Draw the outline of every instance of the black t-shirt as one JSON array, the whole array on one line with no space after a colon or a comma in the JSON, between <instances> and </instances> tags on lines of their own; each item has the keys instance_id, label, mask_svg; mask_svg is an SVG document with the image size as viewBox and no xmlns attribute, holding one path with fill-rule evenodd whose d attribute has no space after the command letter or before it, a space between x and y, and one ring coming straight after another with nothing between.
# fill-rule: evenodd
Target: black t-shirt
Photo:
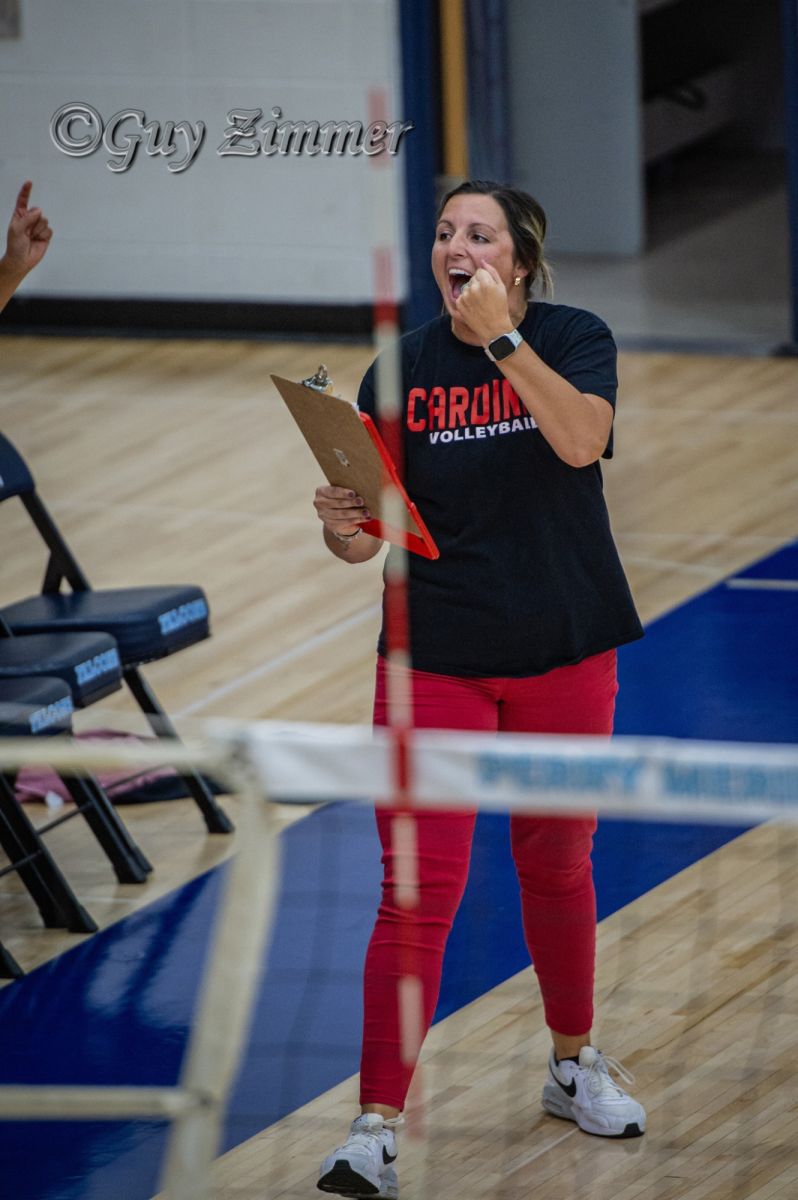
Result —
<instances>
[{"instance_id":1,"label":"black t-shirt","mask_svg":"<svg viewBox=\"0 0 798 1200\"><path fill-rule=\"evenodd\" d=\"M545 673L644 636L611 534L599 463L577 469L557 457L510 385L480 347L463 343L452 333L449 317L441 317L402 338L405 484L441 553L437 561L409 553L409 599L412 664L417 670L469 677L526 677ZM607 326L593 314L563 305L533 303L518 330L544 362L581 391L605 397L614 407L617 387L615 343ZM362 380L358 406L376 420L373 366ZM385 654L384 625L378 649ZM611 457L612 437L603 457Z\"/></svg>"}]
</instances>

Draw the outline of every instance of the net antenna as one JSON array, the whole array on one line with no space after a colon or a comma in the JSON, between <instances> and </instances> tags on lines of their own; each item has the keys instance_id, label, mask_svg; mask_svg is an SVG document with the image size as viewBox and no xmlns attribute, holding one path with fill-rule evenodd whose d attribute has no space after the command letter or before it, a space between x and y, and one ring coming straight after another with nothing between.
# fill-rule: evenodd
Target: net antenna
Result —
<instances>
[{"instance_id":1,"label":"net antenna","mask_svg":"<svg viewBox=\"0 0 798 1200\"><path fill-rule=\"evenodd\" d=\"M418 960L418 931L419 889L417 819L413 809L413 763L412 744L413 712L407 546L393 545L385 565L385 615L387 722L392 741L392 799L391 842L394 864L394 900L404 916L406 927L400 941L397 988L401 1056L404 1067L415 1068L424 1036L424 995ZM404 483L404 403L400 337L399 292L401 261L399 242L399 204L401 177L396 157L384 152L371 157L373 229L374 341L378 356L376 362L376 407L380 432L400 478ZM404 503L400 493L385 474L382 491L383 520L397 528L404 528ZM369 92L369 120L388 126L389 89L377 87ZM409 1110L411 1135L416 1130L420 1114L421 1080L416 1072L413 1093L416 1101ZM396 23L395 5L390 13Z\"/></svg>"}]
</instances>

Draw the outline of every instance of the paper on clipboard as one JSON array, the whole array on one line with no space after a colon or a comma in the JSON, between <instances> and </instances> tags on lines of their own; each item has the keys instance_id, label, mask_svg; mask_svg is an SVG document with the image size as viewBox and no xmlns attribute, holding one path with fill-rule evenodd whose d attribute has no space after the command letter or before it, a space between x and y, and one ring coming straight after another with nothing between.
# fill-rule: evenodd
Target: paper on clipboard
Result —
<instances>
[{"instance_id":1,"label":"paper on clipboard","mask_svg":"<svg viewBox=\"0 0 798 1200\"><path fill-rule=\"evenodd\" d=\"M430 559L438 559L439 552L416 507L406 494L393 463L373 421L349 402L312 387L273 375L271 379L288 407L327 479L331 485L353 490L363 499L373 518L361 525L364 531ZM382 487L387 476L404 500L405 528L399 529L382 522Z\"/></svg>"},{"instance_id":2,"label":"paper on clipboard","mask_svg":"<svg viewBox=\"0 0 798 1200\"><path fill-rule=\"evenodd\" d=\"M413 501L404 490L388 451L372 419L346 400L279 376L271 376L272 383L283 398L330 484L335 487L346 487L364 498L366 507L372 514L371 521L361 522L364 532L406 548L425 558L440 558L440 552ZM383 484L386 477L390 480L404 501L404 529L398 529L382 521Z\"/></svg>"}]
</instances>

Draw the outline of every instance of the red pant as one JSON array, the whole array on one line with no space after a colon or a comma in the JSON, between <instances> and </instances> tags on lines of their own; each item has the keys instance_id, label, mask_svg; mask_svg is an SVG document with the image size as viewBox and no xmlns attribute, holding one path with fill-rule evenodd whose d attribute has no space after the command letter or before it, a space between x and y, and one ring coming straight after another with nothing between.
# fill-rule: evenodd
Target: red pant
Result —
<instances>
[{"instance_id":1,"label":"red pant","mask_svg":"<svg viewBox=\"0 0 798 1200\"><path fill-rule=\"evenodd\" d=\"M466 884L476 812L420 812L416 814L420 903L412 923L393 899L393 859L390 842L391 813L378 810L377 823L383 850L384 881L382 901L366 958L364 982L364 1035L361 1068L361 1102L403 1107L412 1074L400 1059L397 980L409 958L423 981L425 1033L431 1023L437 1002L445 943ZM542 992L547 1025L560 1034L580 1036L592 1026L596 912L590 857L595 818L511 817L512 851L519 879L524 932ZM613 650L537 677L518 679L486 678L470 679L413 671L414 724L421 728L611 735L616 691L616 654ZM386 725L386 662L378 659L374 723Z\"/></svg>"}]
</instances>

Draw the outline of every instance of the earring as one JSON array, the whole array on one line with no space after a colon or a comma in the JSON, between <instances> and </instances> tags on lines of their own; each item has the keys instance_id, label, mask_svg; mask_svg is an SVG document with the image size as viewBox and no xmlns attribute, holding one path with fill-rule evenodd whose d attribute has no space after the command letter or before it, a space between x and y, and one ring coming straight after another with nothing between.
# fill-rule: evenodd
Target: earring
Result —
<instances>
[{"instance_id":1,"label":"earring","mask_svg":"<svg viewBox=\"0 0 798 1200\"><path fill-rule=\"evenodd\" d=\"M514 281L515 285L516 286L520 285L521 281L521 277L520 276L516 276Z\"/></svg>"}]
</instances>

